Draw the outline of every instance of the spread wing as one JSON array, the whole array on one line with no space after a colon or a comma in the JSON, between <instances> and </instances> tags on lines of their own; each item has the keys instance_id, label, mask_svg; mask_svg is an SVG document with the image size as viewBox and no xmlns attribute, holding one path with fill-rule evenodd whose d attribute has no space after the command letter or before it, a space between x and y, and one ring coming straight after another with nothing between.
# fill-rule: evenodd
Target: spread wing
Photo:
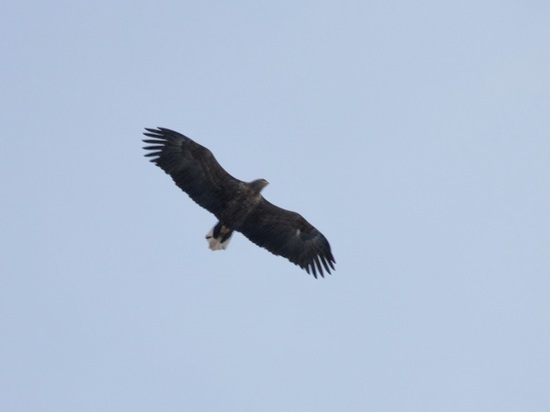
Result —
<instances>
[{"instance_id":1,"label":"spread wing","mask_svg":"<svg viewBox=\"0 0 550 412\"><path fill-rule=\"evenodd\" d=\"M175 183L197 203L218 217L224 206L225 201L238 186L240 181L227 173L217 161L210 150L200 145L189 138L177 132L164 128L151 129L147 128L143 135L152 138L142 140L150 145L143 148L152 151L144 156L152 157L150 160L171 176Z\"/></svg>"},{"instance_id":2,"label":"spread wing","mask_svg":"<svg viewBox=\"0 0 550 412\"><path fill-rule=\"evenodd\" d=\"M144 150L151 150L145 156L152 157L151 161L171 176L175 183L197 203L218 217L227 199L239 184L240 181L225 171L218 162L210 150L178 132L160 127L156 129L145 129L144 135L152 138L142 140L152 146L145 146Z\"/></svg>"},{"instance_id":3,"label":"spread wing","mask_svg":"<svg viewBox=\"0 0 550 412\"><path fill-rule=\"evenodd\" d=\"M323 268L330 274L330 268L334 269L334 259L327 239L298 213L286 210L274 205L263 198L260 203L237 230L254 243L268 250L274 254L282 256L317 277L317 273L324 277Z\"/></svg>"}]
</instances>

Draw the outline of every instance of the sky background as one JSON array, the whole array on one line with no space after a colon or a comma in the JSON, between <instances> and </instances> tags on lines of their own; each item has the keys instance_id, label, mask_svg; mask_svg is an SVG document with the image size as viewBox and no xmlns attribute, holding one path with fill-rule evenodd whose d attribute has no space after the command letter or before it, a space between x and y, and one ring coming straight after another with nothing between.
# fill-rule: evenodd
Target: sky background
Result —
<instances>
[{"instance_id":1,"label":"sky background","mask_svg":"<svg viewBox=\"0 0 550 412\"><path fill-rule=\"evenodd\" d=\"M550 4L545 1L221 1L7 1L0 4L0 117L2 125L0 244L0 411L550 411ZM204 237L216 218L192 202L166 175L143 157L142 128L158 126L176 129L211 149L228 172L244 181L264 177L272 183L262 193L278 206L300 212L329 239L337 262L335 274L318 281L284 259L276 257L236 233L226 252L210 252Z\"/></svg>"}]
</instances>

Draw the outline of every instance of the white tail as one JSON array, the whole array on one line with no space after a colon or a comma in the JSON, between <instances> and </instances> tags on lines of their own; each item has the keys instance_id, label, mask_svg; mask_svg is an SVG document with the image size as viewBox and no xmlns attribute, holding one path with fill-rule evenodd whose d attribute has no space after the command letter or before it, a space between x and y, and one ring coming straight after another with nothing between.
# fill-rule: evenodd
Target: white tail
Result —
<instances>
[{"instance_id":1,"label":"white tail","mask_svg":"<svg viewBox=\"0 0 550 412\"><path fill-rule=\"evenodd\" d=\"M213 232L214 228L213 228L207 233L206 238L209 244L209 248L214 251L217 250L225 250L227 247L231 238L231 237L227 238L224 242L221 241L222 237L221 235L216 238L213 237Z\"/></svg>"}]
</instances>

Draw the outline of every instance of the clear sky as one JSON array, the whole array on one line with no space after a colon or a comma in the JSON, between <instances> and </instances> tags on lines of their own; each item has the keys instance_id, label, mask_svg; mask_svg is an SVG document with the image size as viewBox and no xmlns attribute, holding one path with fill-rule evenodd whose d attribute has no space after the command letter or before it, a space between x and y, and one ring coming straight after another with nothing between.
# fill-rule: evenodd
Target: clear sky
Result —
<instances>
[{"instance_id":1,"label":"clear sky","mask_svg":"<svg viewBox=\"0 0 550 412\"><path fill-rule=\"evenodd\" d=\"M199 1L6 1L0 7L0 67L2 136L0 242L0 411L549 411L550 405L550 7L547 1ZM263 194L275 204L301 213L329 238L337 263L334 275L318 281L284 259L276 257L237 234L225 252L209 252L204 236L216 219L181 192L163 172L143 158L142 129L159 126L174 128L210 148L227 171L243 181L263 177L271 182Z\"/></svg>"}]
</instances>

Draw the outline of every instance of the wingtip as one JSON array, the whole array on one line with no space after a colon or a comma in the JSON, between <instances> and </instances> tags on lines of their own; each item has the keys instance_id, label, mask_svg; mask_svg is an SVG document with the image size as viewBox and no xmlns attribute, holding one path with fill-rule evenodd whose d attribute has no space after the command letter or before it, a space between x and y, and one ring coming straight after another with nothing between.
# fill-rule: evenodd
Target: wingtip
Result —
<instances>
[{"instance_id":1,"label":"wingtip","mask_svg":"<svg viewBox=\"0 0 550 412\"><path fill-rule=\"evenodd\" d=\"M154 133L158 133L160 129L161 128L150 128L146 127L144 128L147 132Z\"/></svg>"}]
</instances>

